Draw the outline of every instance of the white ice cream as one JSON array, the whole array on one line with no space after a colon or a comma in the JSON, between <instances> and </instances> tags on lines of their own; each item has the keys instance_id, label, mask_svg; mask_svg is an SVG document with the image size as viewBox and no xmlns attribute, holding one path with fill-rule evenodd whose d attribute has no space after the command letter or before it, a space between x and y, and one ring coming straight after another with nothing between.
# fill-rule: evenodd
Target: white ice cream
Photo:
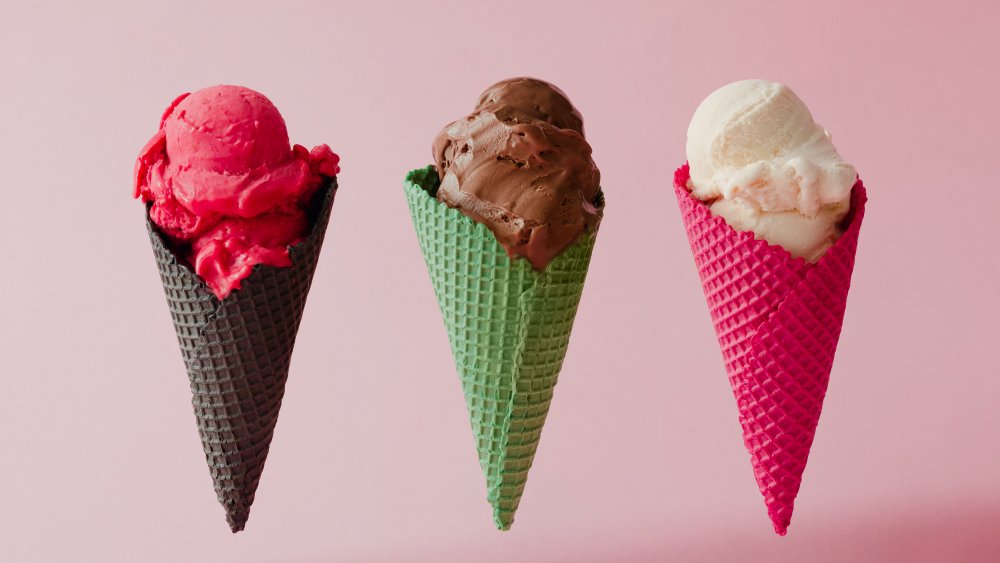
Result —
<instances>
[{"instance_id":1,"label":"white ice cream","mask_svg":"<svg viewBox=\"0 0 1000 563\"><path fill-rule=\"evenodd\" d=\"M848 211L851 189L856 180L856 169L841 158L832 144L829 133L815 123L807 107L787 86L763 80L746 80L727 85L710 94L695 111L687 133L687 155L691 176L689 186L694 196L708 203L713 213L723 217L734 229L754 232L756 237L781 246L793 255L815 262L841 234L839 225Z\"/></svg>"}]
</instances>

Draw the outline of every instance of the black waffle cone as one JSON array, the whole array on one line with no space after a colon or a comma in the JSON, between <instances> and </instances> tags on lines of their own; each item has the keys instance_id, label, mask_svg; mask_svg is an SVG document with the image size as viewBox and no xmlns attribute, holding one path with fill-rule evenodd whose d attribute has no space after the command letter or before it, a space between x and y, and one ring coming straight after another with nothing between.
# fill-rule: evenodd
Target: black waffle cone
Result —
<instances>
[{"instance_id":1,"label":"black waffle cone","mask_svg":"<svg viewBox=\"0 0 1000 563\"><path fill-rule=\"evenodd\" d=\"M310 218L312 227L306 240L290 248L291 267L257 266L236 291L221 302L185 261L176 255L171 246L146 214L147 228L190 382L198 428L218 499L226 511L226 519L234 533L244 529L269 449L282 400L294 343L328 224L337 184L335 177L317 193Z\"/></svg>"}]
</instances>

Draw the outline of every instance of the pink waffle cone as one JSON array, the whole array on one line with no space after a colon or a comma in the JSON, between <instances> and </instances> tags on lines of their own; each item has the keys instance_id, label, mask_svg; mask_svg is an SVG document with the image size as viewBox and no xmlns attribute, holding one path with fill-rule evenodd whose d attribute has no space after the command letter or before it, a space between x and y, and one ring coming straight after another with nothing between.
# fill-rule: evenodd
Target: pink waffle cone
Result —
<instances>
[{"instance_id":1,"label":"pink waffle cone","mask_svg":"<svg viewBox=\"0 0 1000 563\"><path fill-rule=\"evenodd\" d=\"M753 470L775 531L783 536L787 531L823 403L842 324L866 199L866 190L859 179L852 190L851 211L843 234L815 265L791 256L786 250L755 239L753 233L736 231L702 202L692 197L687 188L689 170L686 164L675 172L675 191L737 404L746 448L750 454Z\"/></svg>"}]
</instances>

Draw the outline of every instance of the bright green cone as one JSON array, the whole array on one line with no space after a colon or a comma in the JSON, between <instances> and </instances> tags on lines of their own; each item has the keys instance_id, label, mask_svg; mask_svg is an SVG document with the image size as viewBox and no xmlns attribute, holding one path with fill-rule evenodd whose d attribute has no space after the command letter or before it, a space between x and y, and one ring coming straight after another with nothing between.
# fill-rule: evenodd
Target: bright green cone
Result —
<instances>
[{"instance_id":1,"label":"bright green cone","mask_svg":"<svg viewBox=\"0 0 1000 563\"><path fill-rule=\"evenodd\" d=\"M543 272L535 271L525 258L512 261L489 229L439 202L432 196L439 182L434 167L411 171L403 184L421 248L441 308L466 401L482 467L487 480L488 494L498 529L509 530L526 482L566 351L594 244L594 237L585 237L552 261Z\"/></svg>"}]
</instances>

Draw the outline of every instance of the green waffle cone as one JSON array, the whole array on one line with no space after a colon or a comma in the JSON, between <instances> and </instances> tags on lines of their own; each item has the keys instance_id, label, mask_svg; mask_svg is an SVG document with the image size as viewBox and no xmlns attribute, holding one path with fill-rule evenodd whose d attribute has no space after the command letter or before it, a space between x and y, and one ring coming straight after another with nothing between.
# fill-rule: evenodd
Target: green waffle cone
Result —
<instances>
[{"instance_id":1,"label":"green waffle cone","mask_svg":"<svg viewBox=\"0 0 1000 563\"><path fill-rule=\"evenodd\" d=\"M403 185L424 258L443 315L458 372L460 376L481 465L487 481L488 495L497 529L505 530L510 528L526 483L565 354L594 245L594 237L587 235L552 261L543 272L535 271L526 259L511 259L490 230L433 198L438 182L436 170L431 166L409 172Z\"/></svg>"}]
</instances>

